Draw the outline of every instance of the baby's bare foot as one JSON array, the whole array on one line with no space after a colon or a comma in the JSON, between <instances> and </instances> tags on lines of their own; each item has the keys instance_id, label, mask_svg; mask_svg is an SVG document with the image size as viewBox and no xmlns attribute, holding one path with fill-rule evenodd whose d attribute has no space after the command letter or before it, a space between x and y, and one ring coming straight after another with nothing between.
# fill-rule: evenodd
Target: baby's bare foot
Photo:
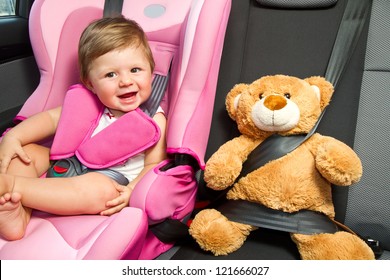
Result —
<instances>
[{"instance_id":1,"label":"baby's bare foot","mask_svg":"<svg viewBox=\"0 0 390 280\"><path fill-rule=\"evenodd\" d=\"M24 236L27 225L30 219L31 214L31 210L22 206L21 201L21 195L18 193L5 193L0 199L0 236L8 240L16 240L20 239Z\"/></svg>"}]
</instances>

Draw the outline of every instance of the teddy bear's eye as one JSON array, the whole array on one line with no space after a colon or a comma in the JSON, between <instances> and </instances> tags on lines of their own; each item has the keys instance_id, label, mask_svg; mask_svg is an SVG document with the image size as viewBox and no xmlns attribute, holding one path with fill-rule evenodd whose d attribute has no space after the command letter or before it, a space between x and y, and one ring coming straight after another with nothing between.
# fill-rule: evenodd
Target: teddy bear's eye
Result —
<instances>
[{"instance_id":1,"label":"teddy bear's eye","mask_svg":"<svg viewBox=\"0 0 390 280\"><path fill-rule=\"evenodd\" d=\"M259 95L260 101L263 97L263 93L260 93Z\"/></svg>"},{"instance_id":2,"label":"teddy bear's eye","mask_svg":"<svg viewBox=\"0 0 390 280\"><path fill-rule=\"evenodd\" d=\"M291 97L290 93L284 93L284 96L288 99L292 98Z\"/></svg>"}]
</instances>

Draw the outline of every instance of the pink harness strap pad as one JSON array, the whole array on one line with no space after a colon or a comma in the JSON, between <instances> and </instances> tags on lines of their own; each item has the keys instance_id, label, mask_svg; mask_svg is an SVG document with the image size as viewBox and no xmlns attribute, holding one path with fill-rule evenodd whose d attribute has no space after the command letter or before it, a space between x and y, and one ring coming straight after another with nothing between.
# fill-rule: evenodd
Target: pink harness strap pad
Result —
<instances>
[{"instance_id":1,"label":"pink harness strap pad","mask_svg":"<svg viewBox=\"0 0 390 280\"><path fill-rule=\"evenodd\" d=\"M84 137L93 126L96 127L99 118L103 110L103 106L96 97L96 96L81 84L77 84L70 87L65 96L60 119L58 125L51 149L51 159L56 160L73 156L75 151L81 143Z\"/></svg>"},{"instance_id":2,"label":"pink harness strap pad","mask_svg":"<svg viewBox=\"0 0 390 280\"><path fill-rule=\"evenodd\" d=\"M160 137L160 131L156 123L139 109L128 112L116 121L94 136L84 141L77 150L75 154L82 163L88 167L97 169L104 168L118 164L156 144Z\"/></svg>"},{"instance_id":3,"label":"pink harness strap pad","mask_svg":"<svg viewBox=\"0 0 390 280\"><path fill-rule=\"evenodd\" d=\"M92 137L91 136L98 124L101 116L104 110L104 106L100 103L97 97L83 85L78 84L71 87L66 95L56 133L51 150L51 159L56 160L65 158L76 155L81 162L88 167L95 169L106 168L120 163L154 145L160 139L160 132L159 128L152 118L148 116L139 109L129 112Z\"/></svg>"}]
</instances>

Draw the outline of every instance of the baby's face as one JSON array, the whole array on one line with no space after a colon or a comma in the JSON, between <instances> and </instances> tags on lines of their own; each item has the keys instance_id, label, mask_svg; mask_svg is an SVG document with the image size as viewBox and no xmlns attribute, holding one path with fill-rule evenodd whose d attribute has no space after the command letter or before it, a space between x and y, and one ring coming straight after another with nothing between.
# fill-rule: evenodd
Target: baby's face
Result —
<instances>
[{"instance_id":1,"label":"baby's face","mask_svg":"<svg viewBox=\"0 0 390 280\"><path fill-rule=\"evenodd\" d=\"M88 76L88 86L97 96L104 105L109 108L116 117L119 117L125 113L136 109L150 97L151 93L152 74L149 62L141 48L128 47L127 48L111 51L95 59L91 64L91 69Z\"/></svg>"}]
</instances>

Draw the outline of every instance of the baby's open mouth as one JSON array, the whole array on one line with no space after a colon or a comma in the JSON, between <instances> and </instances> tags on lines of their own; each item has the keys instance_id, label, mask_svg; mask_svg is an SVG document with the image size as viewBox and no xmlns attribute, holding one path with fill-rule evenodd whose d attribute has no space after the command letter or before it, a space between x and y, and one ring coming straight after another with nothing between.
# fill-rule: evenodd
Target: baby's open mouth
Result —
<instances>
[{"instance_id":1,"label":"baby's open mouth","mask_svg":"<svg viewBox=\"0 0 390 280\"><path fill-rule=\"evenodd\" d=\"M136 95L136 92L128 92L130 93L126 93L124 94L119 96L119 98L123 99L130 98Z\"/></svg>"}]
</instances>

